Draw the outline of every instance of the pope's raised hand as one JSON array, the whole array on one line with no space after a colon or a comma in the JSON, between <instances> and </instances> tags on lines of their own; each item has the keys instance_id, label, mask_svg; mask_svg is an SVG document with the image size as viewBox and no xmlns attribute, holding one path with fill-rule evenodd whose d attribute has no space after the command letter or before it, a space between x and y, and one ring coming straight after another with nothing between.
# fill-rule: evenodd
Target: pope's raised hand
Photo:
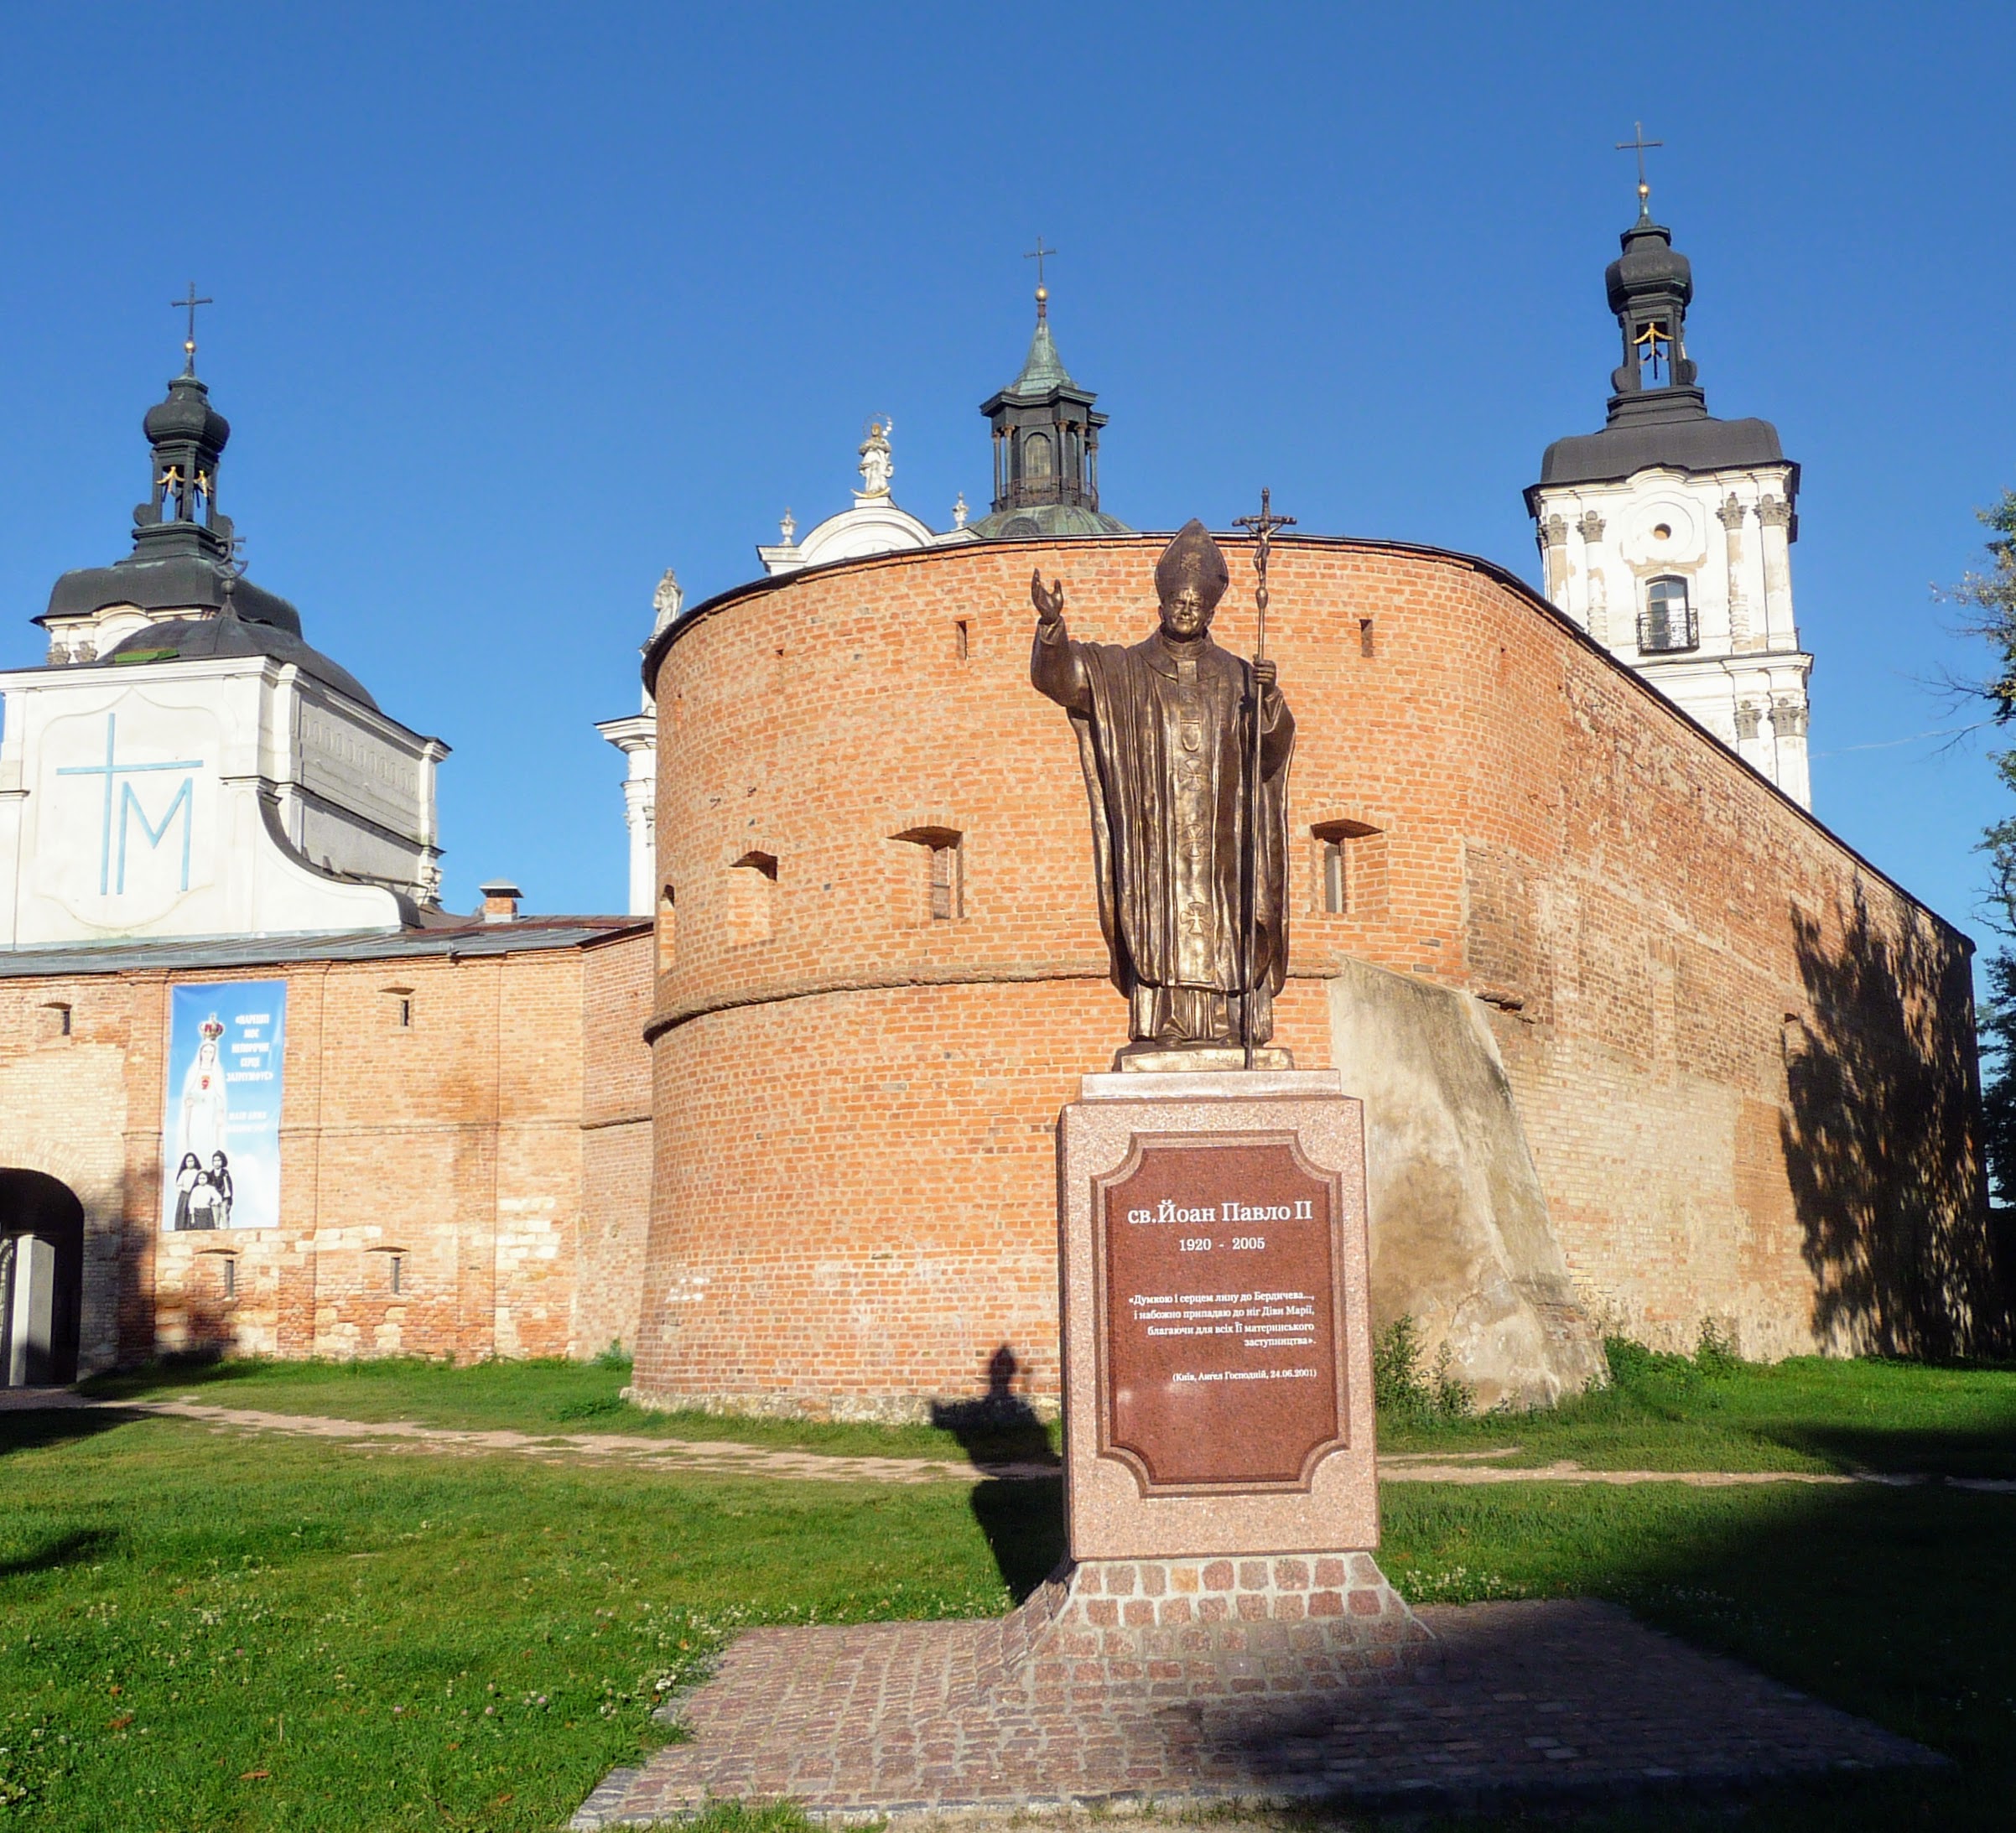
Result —
<instances>
[{"instance_id":1,"label":"pope's raised hand","mask_svg":"<svg viewBox=\"0 0 2016 1833\"><path fill-rule=\"evenodd\" d=\"M1060 581L1054 581L1046 589L1040 567L1032 572L1031 600L1045 627L1054 625L1062 618L1064 605L1064 593Z\"/></svg>"}]
</instances>

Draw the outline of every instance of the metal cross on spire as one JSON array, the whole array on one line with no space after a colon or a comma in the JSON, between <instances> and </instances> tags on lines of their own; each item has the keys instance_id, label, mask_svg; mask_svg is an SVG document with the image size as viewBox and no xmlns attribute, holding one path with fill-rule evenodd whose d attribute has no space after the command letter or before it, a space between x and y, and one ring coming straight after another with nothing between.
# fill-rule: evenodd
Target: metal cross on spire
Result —
<instances>
[{"instance_id":1,"label":"metal cross on spire","mask_svg":"<svg viewBox=\"0 0 2016 1833\"><path fill-rule=\"evenodd\" d=\"M1059 252L1054 247L1046 248L1039 233L1035 250L1025 252L1024 258L1033 258L1038 262L1038 300L1047 299L1043 264L1047 257Z\"/></svg>"},{"instance_id":2,"label":"metal cross on spire","mask_svg":"<svg viewBox=\"0 0 2016 1833\"><path fill-rule=\"evenodd\" d=\"M1633 142L1615 143L1616 150L1635 150L1638 168L1638 192L1640 205L1640 221L1650 221L1650 186L1647 179L1644 153L1648 148L1663 147L1663 142L1659 140L1647 141L1643 138L1642 122L1634 122L1634 137Z\"/></svg>"},{"instance_id":3,"label":"metal cross on spire","mask_svg":"<svg viewBox=\"0 0 2016 1833\"><path fill-rule=\"evenodd\" d=\"M172 309L188 310L188 327L184 346L186 361L184 375L194 376L194 358L196 348L196 331L195 314L197 307L215 303L213 299L196 297L193 280L189 283L187 298L169 302Z\"/></svg>"}]
</instances>

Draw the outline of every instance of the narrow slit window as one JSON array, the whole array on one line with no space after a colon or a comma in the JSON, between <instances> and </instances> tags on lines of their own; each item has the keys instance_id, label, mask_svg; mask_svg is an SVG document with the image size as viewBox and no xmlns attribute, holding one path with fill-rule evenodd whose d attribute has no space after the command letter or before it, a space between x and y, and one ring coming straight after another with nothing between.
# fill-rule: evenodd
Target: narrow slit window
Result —
<instances>
[{"instance_id":1,"label":"narrow slit window","mask_svg":"<svg viewBox=\"0 0 2016 1833\"><path fill-rule=\"evenodd\" d=\"M957 841L933 846L930 854L930 906L933 921L952 921L959 916L959 851Z\"/></svg>"},{"instance_id":2,"label":"narrow slit window","mask_svg":"<svg viewBox=\"0 0 2016 1833\"><path fill-rule=\"evenodd\" d=\"M1375 655L1374 631L1374 620L1369 616L1359 620L1360 653L1362 657L1370 658Z\"/></svg>"},{"instance_id":3,"label":"narrow slit window","mask_svg":"<svg viewBox=\"0 0 2016 1833\"><path fill-rule=\"evenodd\" d=\"M662 886L657 914L657 967L660 974L671 971L676 962L676 915L674 887L669 882Z\"/></svg>"},{"instance_id":4,"label":"narrow slit window","mask_svg":"<svg viewBox=\"0 0 2016 1833\"><path fill-rule=\"evenodd\" d=\"M955 657L961 662L969 660L970 639L969 621L963 619L955 621Z\"/></svg>"},{"instance_id":5,"label":"narrow slit window","mask_svg":"<svg viewBox=\"0 0 2016 1833\"><path fill-rule=\"evenodd\" d=\"M403 1268L404 1254L398 1253L393 1253L388 1256L389 1289L395 1295L400 1294L403 1288Z\"/></svg>"},{"instance_id":6,"label":"narrow slit window","mask_svg":"<svg viewBox=\"0 0 2016 1833\"><path fill-rule=\"evenodd\" d=\"M236 1255L225 1255L222 1259L222 1284L224 1297L233 1298L237 1295L237 1266Z\"/></svg>"},{"instance_id":7,"label":"narrow slit window","mask_svg":"<svg viewBox=\"0 0 2016 1833\"><path fill-rule=\"evenodd\" d=\"M1362 821L1340 818L1312 824L1309 831L1314 847L1312 861L1314 880L1311 894L1312 909L1323 915L1350 915L1354 894L1364 889L1354 882L1366 865L1366 856L1354 850L1380 830Z\"/></svg>"},{"instance_id":8,"label":"narrow slit window","mask_svg":"<svg viewBox=\"0 0 2016 1833\"><path fill-rule=\"evenodd\" d=\"M955 922L963 917L963 836L958 830L933 826L910 828L891 836L892 839L924 849L922 920L928 922ZM918 922L917 906L911 903L902 919L907 923ZM912 878L906 896L907 901L917 896L917 880Z\"/></svg>"}]
</instances>

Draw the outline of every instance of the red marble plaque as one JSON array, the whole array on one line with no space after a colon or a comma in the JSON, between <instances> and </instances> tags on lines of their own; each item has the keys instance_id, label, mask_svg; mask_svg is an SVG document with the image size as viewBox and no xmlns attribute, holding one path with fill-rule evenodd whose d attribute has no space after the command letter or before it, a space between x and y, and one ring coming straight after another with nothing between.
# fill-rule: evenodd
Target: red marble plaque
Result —
<instances>
[{"instance_id":1,"label":"red marble plaque","mask_svg":"<svg viewBox=\"0 0 2016 1833\"><path fill-rule=\"evenodd\" d=\"M1146 1494L1308 1488L1317 1460L1348 1440L1343 1360L1341 1193L1333 1177L1309 1167L1289 1135L1225 1135L1206 1139L1139 1139L1127 1164L1096 1184L1094 1208L1100 1375L1100 1451L1129 1463Z\"/></svg>"}]
</instances>

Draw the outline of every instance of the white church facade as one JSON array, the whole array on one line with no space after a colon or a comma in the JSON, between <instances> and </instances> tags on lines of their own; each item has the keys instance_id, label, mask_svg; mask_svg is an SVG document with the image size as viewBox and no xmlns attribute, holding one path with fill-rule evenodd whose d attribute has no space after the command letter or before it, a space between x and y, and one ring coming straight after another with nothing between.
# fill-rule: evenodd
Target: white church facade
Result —
<instances>
[{"instance_id":1,"label":"white church facade","mask_svg":"<svg viewBox=\"0 0 2016 1833\"><path fill-rule=\"evenodd\" d=\"M1811 807L1807 748L1809 654L1803 649L1794 615L1790 548L1797 534L1798 466L1784 458L1775 428L1763 420L1711 418L1685 342L1685 313L1692 296L1691 266L1650 216L1643 186L1640 212L1605 278L1624 345L1603 429L1555 442L1544 454L1541 480L1525 492L1544 565L1543 590L1555 605L1800 804Z\"/></svg>"},{"instance_id":2,"label":"white church facade","mask_svg":"<svg viewBox=\"0 0 2016 1833\"><path fill-rule=\"evenodd\" d=\"M304 641L295 607L239 575L230 521L217 510L216 477L230 428L190 368L145 418L152 459L150 496L136 509L132 553L117 563L63 574L39 621L49 635L48 666L0 673L7 715L0 749L0 947L147 938L402 928L439 901L436 771L448 747L388 718L354 676Z\"/></svg>"}]
</instances>

